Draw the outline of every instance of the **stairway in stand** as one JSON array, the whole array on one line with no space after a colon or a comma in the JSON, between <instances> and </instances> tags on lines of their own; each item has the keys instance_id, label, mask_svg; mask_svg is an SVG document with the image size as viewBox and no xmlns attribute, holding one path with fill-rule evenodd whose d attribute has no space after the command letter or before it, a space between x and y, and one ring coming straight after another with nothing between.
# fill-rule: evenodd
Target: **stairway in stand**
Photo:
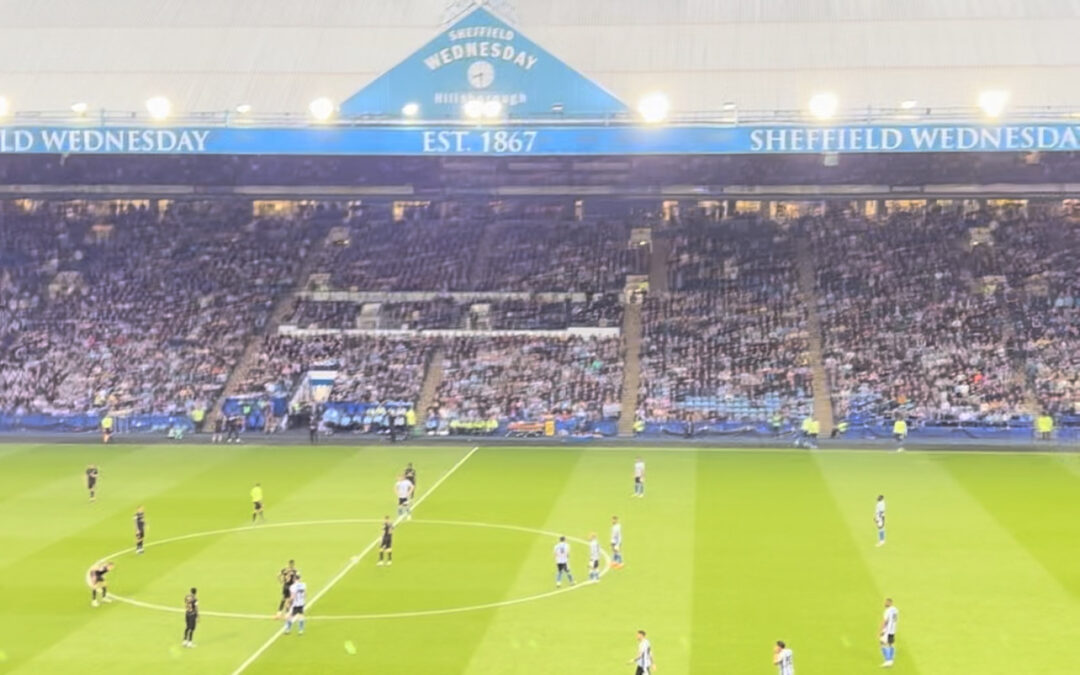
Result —
<instances>
[{"instance_id":1,"label":"stairway in stand","mask_svg":"<svg viewBox=\"0 0 1080 675\"><path fill-rule=\"evenodd\" d=\"M621 399L621 408L617 434L622 437L630 437L634 435L634 426L640 380L640 353L642 333L642 308L640 304L627 304L624 308L624 318L622 330L624 345L624 364Z\"/></svg>"},{"instance_id":2,"label":"stairway in stand","mask_svg":"<svg viewBox=\"0 0 1080 675\"><path fill-rule=\"evenodd\" d=\"M471 268L469 272L469 288L476 289L485 279L487 272L490 252L502 229L502 225L498 223L488 223L484 228L483 232L477 242Z\"/></svg>"},{"instance_id":3,"label":"stairway in stand","mask_svg":"<svg viewBox=\"0 0 1080 675\"><path fill-rule=\"evenodd\" d=\"M810 361L814 397L813 406L814 415L821 425L821 437L828 437L834 425L833 409L828 381L823 358L823 333L821 327L816 294L816 277L814 267L813 254L808 237L803 233L796 240L798 281L803 303L807 311L808 357Z\"/></svg>"},{"instance_id":4,"label":"stairway in stand","mask_svg":"<svg viewBox=\"0 0 1080 675\"><path fill-rule=\"evenodd\" d=\"M324 238L314 245L302 262L291 291L282 295L275 303L268 318L264 331L252 334L248 339L240 358L227 379L220 394L208 412L203 426L204 430L212 429L217 419L222 413L222 405L230 397L243 392L236 391L257 361L265 337L276 334L278 327L282 321L288 317L294 305L298 292L302 291L319 258L318 252L325 244Z\"/></svg>"},{"instance_id":5,"label":"stairway in stand","mask_svg":"<svg viewBox=\"0 0 1080 675\"><path fill-rule=\"evenodd\" d=\"M444 348L440 346L433 352L427 365L421 390L416 403L416 410L417 418L421 423L426 422L427 411L435 401L435 397L444 375Z\"/></svg>"},{"instance_id":6,"label":"stairway in stand","mask_svg":"<svg viewBox=\"0 0 1080 675\"><path fill-rule=\"evenodd\" d=\"M669 292L668 263L671 247L671 242L669 238L664 236L656 236L655 229L651 244L652 248L649 263L649 289L651 294L665 294Z\"/></svg>"}]
</instances>

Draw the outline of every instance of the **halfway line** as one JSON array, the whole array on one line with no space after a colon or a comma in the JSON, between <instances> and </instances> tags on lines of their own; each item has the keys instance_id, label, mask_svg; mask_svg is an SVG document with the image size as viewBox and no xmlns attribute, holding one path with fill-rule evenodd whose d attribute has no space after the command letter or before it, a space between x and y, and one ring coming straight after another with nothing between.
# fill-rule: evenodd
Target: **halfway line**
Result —
<instances>
[{"instance_id":1,"label":"halfway line","mask_svg":"<svg viewBox=\"0 0 1080 675\"><path fill-rule=\"evenodd\" d=\"M351 559L319 592L315 594L305 606L305 609L311 607L338 583L369 553L376 547L381 540L380 534L358 554ZM414 502L412 509L416 508L480 449L475 445L471 450L438 479L427 491ZM243 672L279 639L284 633L284 625L276 632L231 674L238 675ZM405 515L400 515L394 522L394 528L404 520Z\"/></svg>"}]
</instances>

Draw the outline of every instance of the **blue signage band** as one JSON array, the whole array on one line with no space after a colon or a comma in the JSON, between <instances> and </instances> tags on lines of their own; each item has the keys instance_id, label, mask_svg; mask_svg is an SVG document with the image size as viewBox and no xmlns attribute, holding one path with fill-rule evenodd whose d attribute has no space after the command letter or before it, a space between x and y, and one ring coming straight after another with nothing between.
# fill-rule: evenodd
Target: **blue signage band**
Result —
<instances>
[{"instance_id":1,"label":"blue signage band","mask_svg":"<svg viewBox=\"0 0 1080 675\"><path fill-rule=\"evenodd\" d=\"M777 154L1080 151L1080 124L1046 123L987 125L971 124L937 125L787 126L515 126L398 126L278 128L104 126L41 127L0 126L0 154L175 154L194 155L227 154L398 156L477 156Z\"/></svg>"}]
</instances>

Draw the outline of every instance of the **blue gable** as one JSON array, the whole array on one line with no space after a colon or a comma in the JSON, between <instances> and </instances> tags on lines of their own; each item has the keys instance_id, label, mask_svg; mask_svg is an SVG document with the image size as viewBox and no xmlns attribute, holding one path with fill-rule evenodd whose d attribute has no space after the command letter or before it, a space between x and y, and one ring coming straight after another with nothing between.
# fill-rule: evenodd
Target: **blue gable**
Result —
<instances>
[{"instance_id":1,"label":"blue gable","mask_svg":"<svg viewBox=\"0 0 1080 675\"><path fill-rule=\"evenodd\" d=\"M379 115L400 116L403 107L410 103L419 104L421 119L461 118L464 104L470 100L499 100L510 116L550 115L555 106L562 106L562 111L573 116L600 116L627 112L627 106L610 93L533 42L485 9L478 6L396 66L373 81L341 104L341 113L345 116Z\"/></svg>"}]
</instances>

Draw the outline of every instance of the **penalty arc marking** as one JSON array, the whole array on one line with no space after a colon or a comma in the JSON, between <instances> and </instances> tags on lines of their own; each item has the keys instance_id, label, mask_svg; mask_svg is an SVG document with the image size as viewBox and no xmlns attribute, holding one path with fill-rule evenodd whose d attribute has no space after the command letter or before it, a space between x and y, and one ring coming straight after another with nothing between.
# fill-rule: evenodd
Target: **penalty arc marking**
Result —
<instances>
[{"instance_id":1,"label":"penalty arc marking","mask_svg":"<svg viewBox=\"0 0 1080 675\"><path fill-rule=\"evenodd\" d=\"M423 617L453 614L512 606L544 599L573 591L597 582L583 581L578 584L523 597L468 606L401 612L336 615L315 615L307 617L309 621L394 619ZM177 536L146 544L144 548L209 536L274 528L351 524L382 524L382 519L334 519L264 524L256 527L248 526L208 531ZM411 520L413 525L432 525L458 527L471 527L520 532L555 538L563 535L555 532L513 525L466 521L426 520ZM109 596L120 602L141 608L174 613L185 613L183 608L146 602L116 594L111 592ZM205 610L201 610L199 615L220 618L258 620L271 620L276 617L272 614L264 614ZM99 559L92 567L97 567L105 561L133 553L136 548L130 547ZM600 551L605 562L599 576L604 576L612 569L610 555L604 550ZM587 546L588 541L567 535L567 541ZM89 573L85 579L91 585Z\"/></svg>"}]
</instances>

